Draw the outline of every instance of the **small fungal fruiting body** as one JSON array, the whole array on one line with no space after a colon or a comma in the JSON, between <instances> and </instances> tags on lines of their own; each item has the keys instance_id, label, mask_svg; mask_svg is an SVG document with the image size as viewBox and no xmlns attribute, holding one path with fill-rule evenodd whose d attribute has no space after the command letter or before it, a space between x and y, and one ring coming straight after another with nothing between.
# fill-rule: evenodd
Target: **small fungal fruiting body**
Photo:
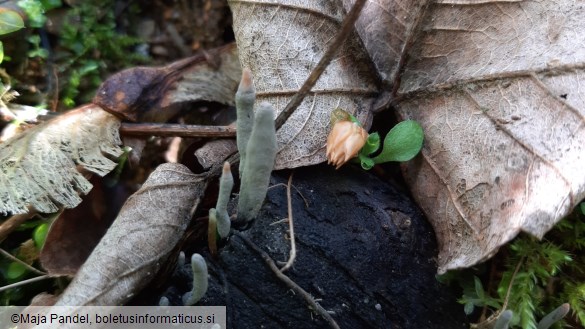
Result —
<instances>
[{"instance_id":1,"label":"small fungal fruiting body","mask_svg":"<svg viewBox=\"0 0 585 329\"><path fill-rule=\"evenodd\" d=\"M245 222L249 222L256 217L266 196L271 173L274 165L277 149L276 134L274 122L275 113L272 107L269 103L264 102L259 105L255 115L253 128L246 149L246 157L242 174L240 192L238 204L238 220Z\"/></svg>"}]
</instances>

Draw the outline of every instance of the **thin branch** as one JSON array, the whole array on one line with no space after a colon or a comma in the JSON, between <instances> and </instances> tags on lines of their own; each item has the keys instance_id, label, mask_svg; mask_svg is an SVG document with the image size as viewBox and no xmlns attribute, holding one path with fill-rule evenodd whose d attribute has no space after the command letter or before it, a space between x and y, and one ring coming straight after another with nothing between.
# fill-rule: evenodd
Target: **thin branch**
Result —
<instances>
[{"instance_id":1,"label":"thin branch","mask_svg":"<svg viewBox=\"0 0 585 329\"><path fill-rule=\"evenodd\" d=\"M340 327L326 310L319 304L315 300L312 296L299 286L292 280L278 269L276 265L269 255L261 249L252 241L240 232L234 231L234 234L244 241L246 245L252 249L262 257L265 262L278 278L286 284L291 289L298 294L311 306L314 311L325 319L329 324L331 328L339 329Z\"/></svg>"},{"instance_id":2,"label":"thin branch","mask_svg":"<svg viewBox=\"0 0 585 329\"><path fill-rule=\"evenodd\" d=\"M303 200L306 208L309 208L309 204L308 201L301 192L295 185L292 185L292 188L294 188L298 194ZM287 184L282 183L278 183L273 185L268 188L269 190L275 187L282 186L287 187Z\"/></svg>"},{"instance_id":3,"label":"thin branch","mask_svg":"<svg viewBox=\"0 0 585 329\"><path fill-rule=\"evenodd\" d=\"M28 264L20 259L19 259L6 251L4 249L0 248L0 253L9 259L22 265L30 271L36 274L43 275L47 275L47 273L39 270Z\"/></svg>"},{"instance_id":4,"label":"thin branch","mask_svg":"<svg viewBox=\"0 0 585 329\"><path fill-rule=\"evenodd\" d=\"M4 241L8 235L21 225L21 224L25 222L29 219L36 215L36 211L30 211L25 214L20 214L14 215L9 218L0 225L0 242Z\"/></svg>"},{"instance_id":5,"label":"thin branch","mask_svg":"<svg viewBox=\"0 0 585 329\"><path fill-rule=\"evenodd\" d=\"M1 287L0 288L0 292L1 292L14 288L25 285L31 283L51 278L54 278L48 275L44 275L42 276L36 277L29 279L21 281L8 285Z\"/></svg>"},{"instance_id":6,"label":"thin branch","mask_svg":"<svg viewBox=\"0 0 585 329\"><path fill-rule=\"evenodd\" d=\"M322 57L302 86L280 114L275 121L276 129L279 129L288 119L300 104L316 83L335 55L350 34L357 19L358 19L366 0L356 0L353 6L346 16L340 29Z\"/></svg>"},{"instance_id":7,"label":"thin branch","mask_svg":"<svg viewBox=\"0 0 585 329\"><path fill-rule=\"evenodd\" d=\"M502 307L498 310L492 314L485 320L479 323L471 324L470 328L484 328L485 325L489 325L495 323L501 314L506 310L509 299L514 282L518 272L524 262L525 256L523 256L518 262L514 271L510 279Z\"/></svg>"},{"instance_id":8,"label":"thin branch","mask_svg":"<svg viewBox=\"0 0 585 329\"><path fill-rule=\"evenodd\" d=\"M323 56L299 90L276 119L275 126L277 130L284 124L300 104L316 83L343 43L349 35L365 4L366 0L357 0L352 8L348 13L342 23L342 26ZM223 167L223 161L212 167L208 173L209 176L216 177L220 175ZM239 154L236 152L231 155L227 161L232 165L239 161Z\"/></svg>"},{"instance_id":9,"label":"thin branch","mask_svg":"<svg viewBox=\"0 0 585 329\"><path fill-rule=\"evenodd\" d=\"M120 134L128 136L156 136L191 137L236 137L236 131L235 127L227 126L211 126L195 125L173 124L143 123L122 123L120 130Z\"/></svg>"},{"instance_id":10,"label":"thin branch","mask_svg":"<svg viewBox=\"0 0 585 329\"><path fill-rule=\"evenodd\" d=\"M514 281L519 270L524 262L525 256L523 256L519 261L510 279L503 305L502 306L502 311L506 310L509 299Z\"/></svg>"},{"instance_id":11,"label":"thin branch","mask_svg":"<svg viewBox=\"0 0 585 329\"><path fill-rule=\"evenodd\" d=\"M288 214L289 230L291 245L291 247L288 261L286 263L281 269L280 271L283 272L289 269L293 264L296 257L296 247L294 229L293 219L292 212L292 206L291 189L293 174L295 172L291 172L288 182L287 187L287 200Z\"/></svg>"}]
</instances>

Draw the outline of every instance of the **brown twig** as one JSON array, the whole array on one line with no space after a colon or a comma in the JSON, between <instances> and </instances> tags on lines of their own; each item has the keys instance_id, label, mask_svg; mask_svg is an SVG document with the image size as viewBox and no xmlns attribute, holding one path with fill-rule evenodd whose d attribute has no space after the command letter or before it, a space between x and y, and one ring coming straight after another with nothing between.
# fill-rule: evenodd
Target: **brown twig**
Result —
<instances>
[{"instance_id":1,"label":"brown twig","mask_svg":"<svg viewBox=\"0 0 585 329\"><path fill-rule=\"evenodd\" d=\"M345 41L354 27L354 24L359 17L366 0L356 0L353 6L343 21L340 29L322 57L302 86L280 114L275 121L276 129L278 129L283 125L302 102L305 97L316 83L335 55L341 46Z\"/></svg>"},{"instance_id":2,"label":"brown twig","mask_svg":"<svg viewBox=\"0 0 585 329\"><path fill-rule=\"evenodd\" d=\"M309 208L309 204L308 201L300 191L295 185L292 185L292 188L294 188L298 194L303 200L306 208ZM269 190L275 187L282 186L287 187L287 184L282 183L278 183L273 185L268 188Z\"/></svg>"},{"instance_id":3,"label":"brown twig","mask_svg":"<svg viewBox=\"0 0 585 329\"><path fill-rule=\"evenodd\" d=\"M321 316L327 321L331 328L339 329L339 326L327 311L319 304L315 300L311 295L278 269L276 265L269 255L257 246L257 245L244 235L234 230L234 234L244 241L246 245L252 249L262 257L265 262L278 278L286 284L291 289L298 294L312 307L315 312Z\"/></svg>"},{"instance_id":4,"label":"brown twig","mask_svg":"<svg viewBox=\"0 0 585 329\"><path fill-rule=\"evenodd\" d=\"M516 276L524 261L525 257L523 256L519 261L510 279L510 280L504 300L502 307L502 311L506 310L509 299L514 281L515 281Z\"/></svg>"},{"instance_id":5,"label":"brown twig","mask_svg":"<svg viewBox=\"0 0 585 329\"><path fill-rule=\"evenodd\" d=\"M4 241L8 235L21 225L23 223L34 216L37 213L29 211L28 213L24 214L20 214L14 215L9 218L0 225L0 242Z\"/></svg>"},{"instance_id":6,"label":"brown twig","mask_svg":"<svg viewBox=\"0 0 585 329\"><path fill-rule=\"evenodd\" d=\"M470 325L470 328L487 328L486 326L493 324L506 309L514 282L518 272L522 265L524 261L525 257L522 257L519 261L510 279L502 307L498 310L492 314L485 320L479 323L473 324Z\"/></svg>"},{"instance_id":7,"label":"brown twig","mask_svg":"<svg viewBox=\"0 0 585 329\"><path fill-rule=\"evenodd\" d=\"M288 182L287 187L287 202L288 212L289 232L291 244L291 247L288 261L286 263L280 270L282 272L288 270L293 264L296 257L296 247L294 229L293 219L292 212L292 206L291 189L293 174L295 172L291 172Z\"/></svg>"},{"instance_id":8,"label":"brown twig","mask_svg":"<svg viewBox=\"0 0 585 329\"><path fill-rule=\"evenodd\" d=\"M156 136L191 137L236 137L236 131L235 127L225 126L209 126L195 125L173 124L141 123L122 123L120 130L121 135L134 136Z\"/></svg>"},{"instance_id":9,"label":"brown twig","mask_svg":"<svg viewBox=\"0 0 585 329\"><path fill-rule=\"evenodd\" d=\"M339 31L321 59L299 90L275 120L275 126L277 130L285 123L310 91L333 58L333 57L349 35L365 4L366 0L356 0L353 6L346 16ZM216 177L220 175L223 167L223 162L214 166L208 173L211 177ZM228 161L232 165L239 161L239 154L236 152L229 157Z\"/></svg>"}]
</instances>

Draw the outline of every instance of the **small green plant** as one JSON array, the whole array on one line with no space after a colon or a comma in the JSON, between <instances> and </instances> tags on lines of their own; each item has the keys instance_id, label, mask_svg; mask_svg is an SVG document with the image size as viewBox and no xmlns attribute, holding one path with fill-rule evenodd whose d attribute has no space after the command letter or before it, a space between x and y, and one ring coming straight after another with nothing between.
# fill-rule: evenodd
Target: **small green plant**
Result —
<instances>
[{"instance_id":1,"label":"small green plant","mask_svg":"<svg viewBox=\"0 0 585 329\"><path fill-rule=\"evenodd\" d=\"M397 161L402 162L410 160L420 152L424 138L424 134L421 126L415 120L407 120L399 123L391 129L384 139L383 145L381 142L380 135L376 132L368 134L361 128L361 124L355 117L341 109L335 109L331 114L331 120L332 130L328 138L327 145L327 155L329 162L334 164L338 168L349 159L356 156L363 169L369 170L377 164L393 161ZM383 150L379 150L381 145Z\"/></svg>"},{"instance_id":2,"label":"small green plant","mask_svg":"<svg viewBox=\"0 0 585 329\"><path fill-rule=\"evenodd\" d=\"M139 38L119 33L114 12L114 0L101 0L89 2L80 2L72 7L68 13L61 33L59 37L59 67L63 75L68 76L66 85L62 92L61 100L67 107L72 107L79 101L86 101L91 97L108 72L116 71L134 64L147 62L147 58L133 51L132 48L141 42ZM81 89L88 91L81 95Z\"/></svg>"},{"instance_id":3,"label":"small green plant","mask_svg":"<svg viewBox=\"0 0 585 329\"><path fill-rule=\"evenodd\" d=\"M488 295L485 291L482 284L481 280L477 276L473 276L473 284L463 284L464 292L463 290L463 295L459 301L460 303L464 305L464 312L468 315L472 314L476 307L484 307L488 306L498 310L501 306L501 304L497 298L493 298Z\"/></svg>"},{"instance_id":4,"label":"small green plant","mask_svg":"<svg viewBox=\"0 0 585 329\"><path fill-rule=\"evenodd\" d=\"M43 28L47 20L46 12L52 9L58 8L62 6L62 2L59 0L21 0L17 2L18 6L22 8L27 17L27 27L35 29ZM48 57L49 53L47 49L41 47L41 37L37 33L26 37L27 40L31 49L27 51L27 56L30 58L38 57L44 59Z\"/></svg>"},{"instance_id":5,"label":"small green plant","mask_svg":"<svg viewBox=\"0 0 585 329\"><path fill-rule=\"evenodd\" d=\"M79 103L89 101L104 78L111 73L136 64L148 62L148 57L134 51L134 47L142 42L139 38L123 33L119 25L119 20L115 15L115 0L83 1L64 4L61 0L20 0L16 3L21 9L25 18L15 11L7 8L0 8L0 36L17 31L26 27L27 31L21 36L28 44L28 49L12 55L19 58L32 58L37 62L51 61L57 69L57 73L60 101L66 107L72 107ZM45 28L48 12L55 9L60 9L63 24L59 24L60 28L50 32L56 33L55 38L48 38ZM130 24L138 16L139 6L133 3L126 8L124 20ZM3 45L0 40L0 62L11 57L4 56ZM11 42L21 44L22 40L11 40Z\"/></svg>"},{"instance_id":6,"label":"small green plant","mask_svg":"<svg viewBox=\"0 0 585 329\"><path fill-rule=\"evenodd\" d=\"M15 11L4 8L0 8L0 37L7 34L17 31L24 28L24 22L21 16ZM4 59L4 49L3 44L0 40L0 64Z\"/></svg>"},{"instance_id":7,"label":"small green plant","mask_svg":"<svg viewBox=\"0 0 585 329\"><path fill-rule=\"evenodd\" d=\"M364 146L358 155L362 168L367 170L371 169L374 165L387 162L394 161L402 162L410 160L420 152L424 138L424 134L421 126L415 121L411 120L407 120L399 123L389 131L384 140L382 151L377 156L369 157L378 151L380 144L380 137L378 133L373 133L369 135Z\"/></svg>"},{"instance_id":8,"label":"small green plant","mask_svg":"<svg viewBox=\"0 0 585 329\"><path fill-rule=\"evenodd\" d=\"M28 23L29 27L35 28L39 28L43 27L47 20L45 13L52 9L58 8L62 6L62 2L59 0L21 0L17 3L19 7L21 7L26 14L28 19Z\"/></svg>"},{"instance_id":9,"label":"small green plant","mask_svg":"<svg viewBox=\"0 0 585 329\"><path fill-rule=\"evenodd\" d=\"M468 314L477 314L478 306L482 312L477 322L483 323L489 313L496 313L503 308L511 310L514 314L509 323L509 328L537 329L554 323L553 328L565 327L568 323L576 323L585 326L585 246L585 215L580 204L568 217L562 220L540 241L528 235L521 235L505 247L487 264L466 270L450 272L440 278L441 281L450 282L456 281L463 289L463 296L458 301L464 305L464 311ZM569 309L570 304L571 314L568 320L558 318L562 310ZM565 305L562 309L557 309L560 304ZM538 319L542 319L539 325Z\"/></svg>"}]
</instances>

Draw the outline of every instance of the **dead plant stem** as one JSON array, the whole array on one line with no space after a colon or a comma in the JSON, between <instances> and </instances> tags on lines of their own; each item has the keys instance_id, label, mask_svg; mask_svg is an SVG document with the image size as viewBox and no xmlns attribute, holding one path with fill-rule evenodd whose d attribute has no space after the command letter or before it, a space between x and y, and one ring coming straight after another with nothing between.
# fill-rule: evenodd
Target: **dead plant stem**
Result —
<instances>
[{"instance_id":1,"label":"dead plant stem","mask_svg":"<svg viewBox=\"0 0 585 329\"><path fill-rule=\"evenodd\" d=\"M322 306L316 302L314 298L286 275L280 271L269 255L261 249L251 240L240 232L234 231L234 235L238 236L245 244L261 256L270 269L273 271L277 278L284 282L287 286L302 297L312 308L315 312L326 320L331 328L339 329L340 327L327 311Z\"/></svg>"},{"instance_id":2,"label":"dead plant stem","mask_svg":"<svg viewBox=\"0 0 585 329\"><path fill-rule=\"evenodd\" d=\"M291 244L291 247L288 261L286 263L280 270L282 272L288 270L293 264L296 257L296 247L294 229L293 217L292 210L292 206L291 189L293 174L295 172L291 172L288 180L287 189L287 200L288 214L289 232Z\"/></svg>"},{"instance_id":3,"label":"dead plant stem","mask_svg":"<svg viewBox=\"0 0 585 329\"><path fill-rule=\"evenodd\" d=\"M353 6L346 16L341 25L341 29L337 33L335 37L318 63L304 83L298 91L276 119L275 124L277 130L284 124L300 104L316 83L342 45L351 33L352 29L354 28L354 24L359 17L362 10L367 0L356 0Z\"/></svg>"},{"instance_id":4,"label":"dead plant stem","mask_svg":"<svg viewBox=\"0 0 585 329\"><path fill-rule=\"evenodd\" d=\"M44 275L40 276L21 281L8 285L1 287L0 288L0 292L1 292L14 288L28 284L46 279L52 278L51 276L47 275Z\"/></svg>"},{"instance_id":5,"label":"dead plant stem","mask_svg":"<svg viewBox=\"0 0 585 329\"><path fill-rule=\"evenodd\" d=\"M235 127L227 126L212 126L196 125L174 124L148 123L122 123L120 130L120 134L127 136L157 136L166 137L170 136L177 137L236 137L236 131Z\"/></svg>"}]
</instances>

